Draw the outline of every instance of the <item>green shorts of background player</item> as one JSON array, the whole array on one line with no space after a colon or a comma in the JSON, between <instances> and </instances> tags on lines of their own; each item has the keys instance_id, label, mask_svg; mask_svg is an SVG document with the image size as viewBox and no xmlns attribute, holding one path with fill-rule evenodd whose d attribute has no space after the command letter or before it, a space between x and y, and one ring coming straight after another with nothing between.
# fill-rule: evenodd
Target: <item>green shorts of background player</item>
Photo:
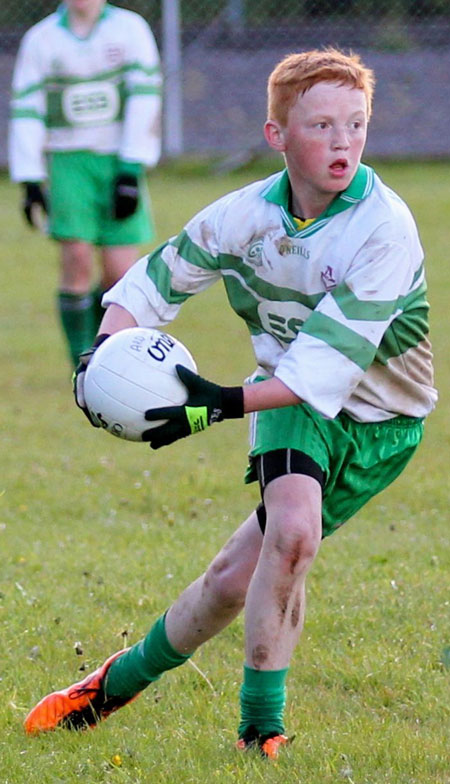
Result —
<instances>
[{"instance_id":1,"label":"green shorts of background player","mask_svg":"<svg viewBox=\"0 0 450 784\"><path fill-rule=\"evenodd\" d=\"M60 244L61 256L59 288L57 306L73 366L77 366L80 353L91 345L104 312L100 304L103 293L121 277L136 259L139 245L150 242L154 235L148 190L143 167L139 164L120 162L116 155L103 155L87 151L51 153L48 160L49 179L48 184L48 233ZM99 282L93 283L95 257L98 250L101 271Z\"/></svg>"},{"instance_id":2,"label":"green shorts of background player","mask_svg":"<svg viewBox=\"0 0 450 784\"><path fill-rule=\"evenodd\" d=\"M415 318L397 319L396 341L389 357L374 363L377 347L405 303L417 302L417 292L407 296L422 258L412 258L416 231L409 220L411 243L385 243L386 231L396 235L398 221L391 211L389 193L358 204L348 190L359 169L370 113L373 78L356 57L333 51L292 54L277 66L269 79L269 111L264 133L271 148L285 155L290 199L265 200L258 182L204 209L172 243L168 242L164 259L156 254L137 262L106 296L107 309L94 348L76 370L75 400L89 417L84 398L85 369L97 345L117 331L134 326L161 326L164 302L201 290L217 273L218 256L231 293L241 281L236 309L249 325L260 367L266 368L272 356L273 374L238 387L221 387L177 365L177 371L188 392L186 404L146 411L147 421L168 420L143 434L155 450L221 421L251 414L251 453L247 481L259 479L262 503L237 529L204 573L177 598L139 643L116 653L82 682L44 697L27 716L24 728L31 734L61 726L80 728L94 725L135 697L166 671L184 663L199 646L222 630L243 610L245 615L245 651L237 747L274 759L289 741L284 722L287 672L304 625L306 578L323 540L401 473L422 439L424 417L431 410L435 397L430 384L430 354L425 337L417 348ZM377 246L371 230L356 263L360 290L351 276L338 289L336 277L351 270L353 259L333 258L344 214L352 239L360 222L362 233L381 204L383 211L383 241ZM289 254L302 240L295 236L294 217L314 239L310 253ZM345 192L348 212L336 217L325 212ZM274 333L289 326L294 335L284 352ZM164 269L164 280L157 289L151 265ZM315 303L298 284L300 278L310 290L322 292ZM291 319L292 303L301 305L298 318ZM350 405L359 405L360 416L350 417ZM370 363L378 382L370 386ZM259 254L248 252L255 247L255 227ZM392 296L394 284L403 297Z\"/></svg>"}]
</instances>

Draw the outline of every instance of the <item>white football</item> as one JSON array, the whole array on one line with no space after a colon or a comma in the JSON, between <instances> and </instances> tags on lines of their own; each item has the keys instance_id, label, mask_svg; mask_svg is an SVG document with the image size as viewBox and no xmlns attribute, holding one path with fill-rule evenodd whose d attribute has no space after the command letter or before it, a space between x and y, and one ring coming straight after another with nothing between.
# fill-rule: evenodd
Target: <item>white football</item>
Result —
<instances>
[{"instance_id":1,"label":"white football","mask_svg":"<svg viewBox=\"0 0 450 784\"><path fill-rule=\"evenodd\" d=\"M144 415L147 410L164 406L181 405L187 401L187 390L176 374L175 365L181 364L193 371L197 371L196 363L187 348L177 339L156 329L135 327L119 331L105 340L95 352L86 370L84 385L84 393L86 405L93 420L108 432L120 438L132 441L142 441L142 433L146 430L161 425L164 421L146 422Z\"/></svg>"}]
</instances>

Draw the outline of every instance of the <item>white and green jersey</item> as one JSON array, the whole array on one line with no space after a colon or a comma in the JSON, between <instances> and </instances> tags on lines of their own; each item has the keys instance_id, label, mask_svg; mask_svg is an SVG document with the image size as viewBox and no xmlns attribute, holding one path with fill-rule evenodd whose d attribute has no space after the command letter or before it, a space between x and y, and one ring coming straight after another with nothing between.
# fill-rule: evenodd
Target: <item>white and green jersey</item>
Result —
<instances>
[{"instance_id":1,"label":"white and green jersey","mask_svg":"<svg viewBox=\"0 0 450 784\"><path fill-rule=\"evenodd\" d=\"M105 296L103 304L117 303L131 312L140 326L163 327L173 319L186 299L222 278L233 310L246 321L261 375L275 375L297 395L327 417L334 418L342 409L359 422L381 421L401 414L416 417L426 416L436 403L436 393L433 387L432 358L428 337L428 312L422 250L413 218L404 202L379 180L371 168L361 165L347 190L339 194L316 221L299 232L288 209L290 186L286 171L249 185L214 202L194 217L180 234L137 263Z\"/></svg>"},{"instance_id":2,"label":"white and green jersey","mask_svg":"<svg viewBox=\"0 0 450 784\"><path fill-rule=\"evenodd\" d=\"M89 36L80 39L69 29L67 9L63 6L30 29L22 40L15 66L12 88L11 120L9 138L9 160L11 176L14 181L42 181L46 176L45 153L49 151L89 150L97 153L116 154L123 160L153 166L159 159L161 142L160 121L161 99L161 77L159 57L154 37L147 23L136 13L106 4Z\"/></svg>"}]
</instances>

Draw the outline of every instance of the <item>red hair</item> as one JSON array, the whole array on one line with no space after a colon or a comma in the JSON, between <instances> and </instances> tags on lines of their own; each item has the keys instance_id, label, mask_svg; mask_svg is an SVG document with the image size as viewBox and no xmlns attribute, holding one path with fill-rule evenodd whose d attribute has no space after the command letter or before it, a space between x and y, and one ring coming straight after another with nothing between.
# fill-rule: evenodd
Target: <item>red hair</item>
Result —
<instances>
[{"instance_id":1,"label":"red hair","mask_svg":"<svg viewBox=\"0 0 450 784\"><path fill-rule=\"evenodd\" d=\"M318 82L329 81L363 90L366 95L368 118L371 114L375 79L373 71L363 65L359 55L352 53L346 54L337 49L330 47L322 50L315 50L287 55L274 69L269 77L268 84L268 119L277 121L284 127L287 123L288 112L295 102L299 94L303 94Z\"/></svg>"}]
</instances>

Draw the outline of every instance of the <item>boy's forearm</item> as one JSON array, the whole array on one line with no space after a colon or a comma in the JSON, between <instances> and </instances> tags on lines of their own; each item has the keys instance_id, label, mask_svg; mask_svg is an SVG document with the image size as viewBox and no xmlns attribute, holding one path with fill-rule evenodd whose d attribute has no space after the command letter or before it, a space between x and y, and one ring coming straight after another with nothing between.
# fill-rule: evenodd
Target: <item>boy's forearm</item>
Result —
<instances>
[{"instance_id":1,"label":"boy's forearm","mask_svg":"<svg viewBox=\"0 0 450 784\"><path fill-rule=\"evenodd\" d=\"M111 304L107 309L99 328L99 334L112 334L126 328L137 326L137 323L131 313L124 308L116 304Z\"/></svg>"},{"instance_id":2,"label":"boy's forearm","mask_svg":"<svg viewBox=\"0 0 450 784\"><path fill-rule=\"evenodd\" d=\"M301 399L297 396L281 381L274 377L261 382L244 386L244 412L249 413L255 411L284 407L301 403Z\"/></svg>"}]
</instances>

